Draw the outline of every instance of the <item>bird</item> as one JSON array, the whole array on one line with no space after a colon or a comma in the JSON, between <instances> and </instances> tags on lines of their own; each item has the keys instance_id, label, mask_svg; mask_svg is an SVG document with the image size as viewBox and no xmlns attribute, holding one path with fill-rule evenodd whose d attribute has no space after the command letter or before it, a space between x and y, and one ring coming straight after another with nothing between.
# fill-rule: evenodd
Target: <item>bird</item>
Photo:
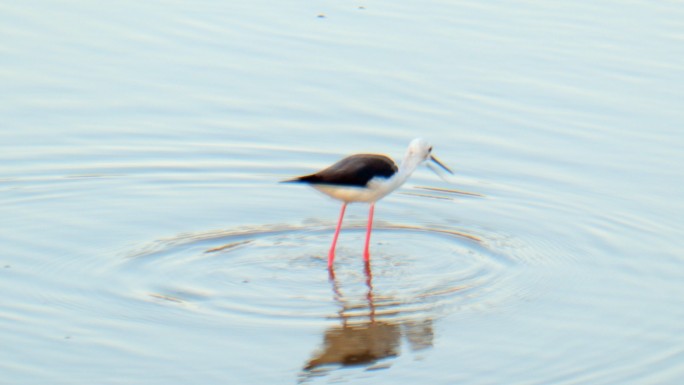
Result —
<instances>
[{"instance_id":1,"label":"bird","mask_svg":"<svg viewBox=\"0 0 684 385\"><path fill-rule=\"evenodd\" d=\"M337 200L342 201L341 211L337 223L331 246L328 253L328 269L332 270L335 257L335 250L347 205L356 202L370 203L364 250L364 260L367 265L370 261L370 254L369 250L375 203L403 185L418 166L428 161L433 162L449 173L454 173L432 154L433 146L423 138L416 138L410 142L403 159L398 166L389 156L378 154L356 154L345 157L327 168L312 174L295 177L281 182L288 183L304 183L325 194ZM433 171L437 172L434 168L430 167Z\"/></svg>"}]
</instances>

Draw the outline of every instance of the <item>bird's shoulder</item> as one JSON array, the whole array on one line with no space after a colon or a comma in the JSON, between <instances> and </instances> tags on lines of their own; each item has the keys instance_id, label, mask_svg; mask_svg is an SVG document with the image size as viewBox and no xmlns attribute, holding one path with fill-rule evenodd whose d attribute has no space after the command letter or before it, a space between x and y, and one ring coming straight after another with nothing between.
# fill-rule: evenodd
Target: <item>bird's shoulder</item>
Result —
<instances>
[{"instance_id":1,"label":"bird's shoulder","mask_svg":"<svg viewBox=\"0 0 684 385\"><path fill-rule=\"evenodd\" d=\"M397 166L393 160L386 155L380 154L356 154L345 157L325 170L333 169L340 171L354 171L365 170L374 171L380 174L392 174L398 170Z\"/></svg>"}]
</instances>

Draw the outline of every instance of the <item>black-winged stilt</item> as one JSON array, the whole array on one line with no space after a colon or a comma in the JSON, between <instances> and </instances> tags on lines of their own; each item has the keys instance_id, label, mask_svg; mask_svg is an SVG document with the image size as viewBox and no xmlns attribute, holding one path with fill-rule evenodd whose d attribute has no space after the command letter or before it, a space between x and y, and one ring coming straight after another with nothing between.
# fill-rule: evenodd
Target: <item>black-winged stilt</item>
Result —
<instances>
[{"instance_id":1,"label":"black-winged stilt","mask_svg":"<svg viewBox=\"0 0 684 385\"><path fill-rule=\"evenodd\" d=\"M347 204L354 202L366 202L370 204L364 252L364 261L368 264L370 256L369 248L375 202L389 194L401 186L415 170L420 165L426 161L431 160L448 172L453 172L437 159L432 153L432 146L425 140L417 138L410 143L402 162L399 166L390 158L384 155L374 154L357 154L346 157L331 166L316 173L298 177L282 182L298 182L305 183L333 198L343 202L332 243L328 254L328 268L332 268L335 255L335 249Z\"/></svg>"}]
</instances>

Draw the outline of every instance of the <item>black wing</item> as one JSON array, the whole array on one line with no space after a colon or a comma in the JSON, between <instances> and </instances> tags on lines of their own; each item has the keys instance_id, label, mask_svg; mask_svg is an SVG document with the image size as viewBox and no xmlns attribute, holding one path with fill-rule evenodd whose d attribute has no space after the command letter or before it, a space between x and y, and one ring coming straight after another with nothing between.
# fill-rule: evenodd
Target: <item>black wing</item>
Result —
<instances>
[{"instance_id":1,"label":"black wing","mask_svg":"<svg viewBox=\"0 0 684 385\"><path fill-rule=\"evenodd\" d=\"M389 178L399 170L393 160L384 155L372 154L357 154L345 158L325 169L316 173L296 178L286 182L304 182L314 184L324 184L365 187L370 180L376 177Z\"/></svg>"}]
</instances>

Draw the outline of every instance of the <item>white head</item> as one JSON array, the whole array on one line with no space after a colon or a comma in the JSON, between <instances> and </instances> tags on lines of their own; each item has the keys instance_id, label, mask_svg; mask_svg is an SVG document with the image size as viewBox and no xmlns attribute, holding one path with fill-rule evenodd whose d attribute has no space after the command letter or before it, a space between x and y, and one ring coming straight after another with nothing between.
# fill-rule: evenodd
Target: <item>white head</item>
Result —
<instances>
[{"instance_id":1,"label":"white head","mask_svg":"<svg viewBox=\"0 0 684 385\"><path fill-rule=\"evenodd\" d=\"M411 173L419 165L428 160L431 160L448 172L451 173L453 172L448 168L433 155L432 154L432 145L422 138L416 138L410 143L401 166L406 172Z\"/></svg>"},{"instance_id":2,"label":"white head","mask_svg":"<svg viewBox=\"0 0 684 385\"><path fill-rule=\"evenodd\" d=\"M410 142L405 158L415 158L420 160L420 162L427 160L432 150L432 146L425 140L421 138L416 138Z\"/></svg>"}]
</instances>

